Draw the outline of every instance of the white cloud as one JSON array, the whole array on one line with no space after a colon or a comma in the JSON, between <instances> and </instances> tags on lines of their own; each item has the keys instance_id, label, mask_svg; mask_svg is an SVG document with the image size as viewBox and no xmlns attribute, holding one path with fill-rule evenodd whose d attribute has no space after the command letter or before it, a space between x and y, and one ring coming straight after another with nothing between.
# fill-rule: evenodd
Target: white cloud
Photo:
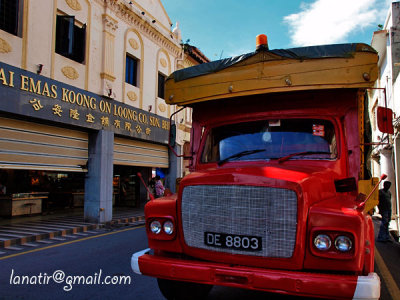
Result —
<instances>
[{"instance_id":1,"label":"white cloud","mask_svg":"<svg viewBox=\"0 0 400 300\"><path fill-rule=\"evenodd\" d=\"M378 19L382 14L382 9L386 12L388 9L387 0L385 7L379 10L378 6L382 7L382 0L317 0L310 4L301 3L301 12L284 17L284 21L288 23L293 45L297 46L301 46L321 44L328 44L344 42L346 37L351 33L358 30L362 30L371 25L378 25Z\"/></svg>"}]
</instances>

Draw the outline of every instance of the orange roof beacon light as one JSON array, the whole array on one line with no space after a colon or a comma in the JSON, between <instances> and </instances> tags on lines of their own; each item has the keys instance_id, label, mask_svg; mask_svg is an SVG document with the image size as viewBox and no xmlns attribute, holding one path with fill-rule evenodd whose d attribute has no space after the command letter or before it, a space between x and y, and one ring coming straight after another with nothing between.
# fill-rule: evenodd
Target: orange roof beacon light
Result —
<instances>
[{"instance_id":1,"label":"orange roof beacon light","mask_svg":"<svg viewBox=\"0 0 400 300\"><path fill-rule=\"evenodd\" d=\"M261 35L257 35L256 40L256 51L264 50L268 50L268 40L266 35L264 34L259 34Z\"/></svg>"}]
</instances>

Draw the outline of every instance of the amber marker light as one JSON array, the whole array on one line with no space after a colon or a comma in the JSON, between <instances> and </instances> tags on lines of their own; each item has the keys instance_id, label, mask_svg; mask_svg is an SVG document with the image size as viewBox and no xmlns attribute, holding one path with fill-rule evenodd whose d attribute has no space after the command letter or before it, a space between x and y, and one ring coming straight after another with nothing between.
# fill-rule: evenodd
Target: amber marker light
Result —
<instances>
[{"instance_id":1,"label":"amber marker light","mask_svg":"<svg viewBox=\"0 0 400 300\"><path fill-rule=\"evenodd\" d=\"M256 40L256 49L257 51L262 50L268 50L268 40L266 35L264 34L259 34L261 35L257 35Z\"/></svg>"}]
</instances>

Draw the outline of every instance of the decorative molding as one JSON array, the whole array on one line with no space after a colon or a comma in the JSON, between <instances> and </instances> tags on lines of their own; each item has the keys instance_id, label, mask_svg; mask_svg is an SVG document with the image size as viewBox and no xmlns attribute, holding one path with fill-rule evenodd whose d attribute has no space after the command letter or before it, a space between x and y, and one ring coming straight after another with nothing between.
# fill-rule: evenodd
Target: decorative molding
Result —
<instances>
[{"instance_id":1,"label":"decorative molding","mask_svg":"<svg viewBox=\"0 0 400 300\"><path fill-rule=\"evenodd\" d=\"M78 0L65 0L65 1L68 5L71 8L76 11L78 11L82 10L82 6L80 4Z\"/></svg>"},{"instance_id":2,"label":"decorative molding","mask_svg":"<svg viewBox=\"0 0 400 300\"><path fill-rule=\"evenodd\" d=\"M185 65L180 62L178 62L177 65L177 70L179 70L185 68Z\"/></svg>"},{"instance_id":3,"label":"decorative molding","mask_svg":"<svg viewBox=\"0 0 400 300\"><path fill-rule=\"evenodd\" d=\"M131 47L135 50L139 49L139 44L135 39L131 38L130 40L129 38L129 43Z\"/></svg>"},{"instance_id":4,"label":"decorative molding","mask_svg":"<svg viewBox=\"0 0 400 300\"><path fill-rule=\"evenodd\" d=\"M178 124L178 129L182 131L185 131L186 127L184 124Z\"/></svg>"},{"instance_id":5,"label":"decorative molding","mask_svg":"<svg viewBox=\"0 0 400 300\"><path fill-rule=\"evenodd\" d=\"M12 51L12 48L9 43L5 40L1 38L0 39L0 53L7 53Z\"/></svg>"},{"instance_id":6,"label":"decorative molding","mask_svg":"<svg viewBox=\"0 0 400 300\"><path fill-rule=\"evenodd\" d=\"M159 31L148 21L141 16L132 11L127 5L121 1L113 0L103 0L102 2L120 19L124 21L131 27L133 27L142 34L146 35L150 39L157 44L162 48L168 49L174 56L178 56L182 54L182 49L179 43L176 39L173 39L168 36L163 34ZM172 32L169 33L172 35Z\"/></svg>"},{"instance_id":7,"label":"decorative molding","mask_svg":"<svg viewBox=\"0 0 400 300\"><path fill-rule=\"evenodd\" d=\"M189 67L194 66L194 63L186 57L185 56L184 63L184 67Z\"/></svg>"},{"instance_id":8,"label":"decorative molding","mask_svg":"<svg viewBox=\"0 0 400 300\"><path fill-rule=\"evenodd\" d=\"M102 15L104 24L105 25L105 29L112 33L116 31L118 28L118 21L113 18L110 16L106 14L104 14Z\"/></svg>"},{"instance_id":9,"label":"decorative molding","mask_svg":"<svg viewBox=\"0 0 400 300\"><path fill-rule=\"evenodd\" d=\"M76 70L76 69L70 66L66 66L62 68L61 71L65 77L66 77L70 79L75 80L79 78L79 74Z\"/></svg>"},{"instance_id":10,"label":"decorative molding","mask_svg":"<svg viewBox=\"0 0 400 300\"><path fill-rule=\"evenodd\" d=\"M135 92L134 91L130 91L127 93L127 97L132 101L136 101L137 100L137 96Z\"/></svg>"},{"instance_id":11,"label":"decorative molding","mask_svg":"<svg viewBox=\"0 0 400 300\"><path fill-rule=\"evenodd\" d=\"M167 61L163 58L161 58L160 61L160 63L163 68L167 67Z\"/></svg>"},{"instance_id":12,"label":"decorative molding","mask_svg":"<svg viewBox=\"0 0 400 300\"><path fill-rule=\"evenodd\" d=\"M110 74L103 72L101 73L100 74L101 79L105 79L109 81L114 82L116 79L116 77Z\"/></svg>"},{"instance_id":13,"label":"decorative molding","mask_svg":"<svg viewBox=\"0 0 400 300\"><path fill-rule=\"evenodd\" d=\"M162 103L161 102L158 106L158 108L161 112L165 112L166 110L166 105Z\"/></svg>"}]
</instances>

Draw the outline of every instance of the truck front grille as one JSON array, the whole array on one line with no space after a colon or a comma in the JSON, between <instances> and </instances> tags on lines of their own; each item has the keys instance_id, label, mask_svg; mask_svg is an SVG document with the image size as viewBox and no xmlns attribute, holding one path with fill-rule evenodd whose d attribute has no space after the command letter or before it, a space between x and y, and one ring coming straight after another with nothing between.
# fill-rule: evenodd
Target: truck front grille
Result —
<instances>
[{"instance_id":1,"label":"truck front grille","mask_svg":"<svg viewBox=\"0 0 400 300\"><path fill-rule=\"evenodd\" d=\"M227 185L198 185L184 187L182 198L182 220L185 243L191 247L227 253L279 258L291 258L295 247L297 223L297 196L295 192L287 189L253 186ZM240 249L215 247L207 245L204 237L206 232L220 233L225 235L248 236L261 237L262 249L257 251L245 251Z\"/></svg>"}]
</instances>

